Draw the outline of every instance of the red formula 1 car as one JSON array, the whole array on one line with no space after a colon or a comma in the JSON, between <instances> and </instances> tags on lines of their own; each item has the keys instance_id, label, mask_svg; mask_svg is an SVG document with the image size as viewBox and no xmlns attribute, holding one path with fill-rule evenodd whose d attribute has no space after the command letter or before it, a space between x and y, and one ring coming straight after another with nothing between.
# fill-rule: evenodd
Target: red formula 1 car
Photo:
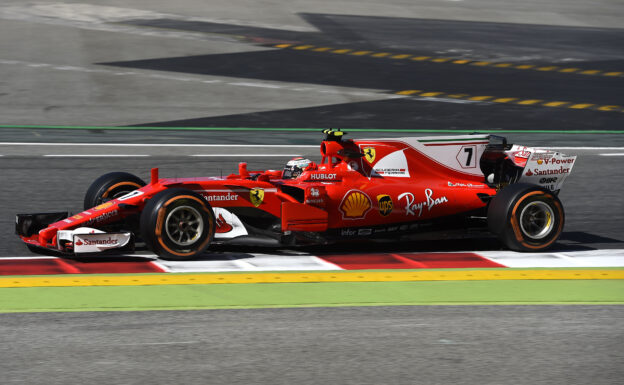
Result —
<instances>
[{"instance_id":1,"label":"red formula 1 car","mask_svg":"<svg viewBox=\"0 0 624 385\"><path fill-rule=\"evenodd\" d=\"M149 184L131 174L120 172L109 173L95 180L86 193L83 212L72 216L68 213L17 214L16 232L32 251L65 255L132 251L136 240L144 242L148 248L164 259L194 259L214 242L259 243L290 246L298 244L327 243L352 239L399 238L416 235L427 236L482 230L494 233L510 250L537 251L550 247L561 234L564 223L564 210L557 195L564 180L571 171L577 157L508 144L504 138L491 135L478 135L362 140L346 140L340 130L327 130L320 146L321 160L318 164L302 158L291 160L284 170L248 171L246 163L240 163L238 174L225 177L178 179L159 178L157 169L152 169Z\"/></svg>"}]
</instances>

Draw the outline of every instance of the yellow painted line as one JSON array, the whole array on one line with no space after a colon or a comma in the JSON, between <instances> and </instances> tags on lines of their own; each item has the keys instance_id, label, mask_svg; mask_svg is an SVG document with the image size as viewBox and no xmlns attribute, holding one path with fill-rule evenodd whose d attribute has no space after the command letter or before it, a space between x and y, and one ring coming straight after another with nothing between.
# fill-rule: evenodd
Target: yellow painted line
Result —
<instances>
[{"instance_id":1,"label":"yellow painted line","mask_svg":"<svg viewBox=\"0 0 624 385\"><path fill-rule=\"evenodd\" d=\"M607 106L602 106L597 108L597 110L604 111L615 111L619 110L623 108L622 106L612 105L605 105Z\"/></svg>"},{"instance_id":2,"label":"yellow painted line","mask_svg":"<svg viewBox=\"0 0 624 385\"><path fill-rule=\"evenodd\" d=\"M593 75L597 74L601 72L600 70L587 70L579 72L580 74L589 75Z\"/></svg>"},{"instance_id":3,"label":"yellow painted line","mask_svg":"<svg viewBox=\"0 0 624 385\"><path fill-rule=\"evenodd\" d=\"M396 93L396 94L403 95L410 95L422 92L421 90L404 90Z\"/></svg>"},{"instance_id":4,"label":"yellow painted line","mask_svg":"<svg viewBox=\"0 0 624 385\"><path fill-rule=\"evenodd\" d=\"M347 282L400 282L423 281L470 281L493 280L624 280L624 270L592 269L541 269L537 270L511 269L492 269L488 270L429 270L407 271L347 271L325 272L281 272L259 273L238 273L226 274L218 273L186 274L166 274L75 276L68 275L56 276L16 277L0 278L0 287L5 288L38 287L76 287L99 286L131 286L164 285L221 284L264 283Z\"/></svg>"},{"instance_id":5,"label":"yellow painted line","mask_svg":"<svg viewBox=\"0 0 624 385\"><path fill-rule=\"evenodd\" d=\"M569 108L574 109L584 109L592 106L595 104L584 103L586 104L576 104L569 106Z\"/></svg>"},{"instance_id":6,"label":"yellow painted line","mask_svg":"<svg viewBox=\"0 0 624 385\"><path fill-rule=\"evenodd\" d=\"M525 105L529 105L536 104L544 101L542 100L531 99L527 100L524 100L517 103L518 104Z\"/></svg>"},{"instance_id":7,"label":"yellow painted line","mask_svg":"<svg viewBox=\"0 0 624 385\"><path fill-rule=\"evenodd\" d=\"M547 101L540 99L522 99L511 97L498 98L494 96L490 96L482 95L474 96L462 93L448 94L444 92L425 92L421 90L402 90L394 92L399 95L427 97L441 97L467 100L472 101L489 101L497 103L514 103L520 105L540 105L546 107L556 107L576 109L582 109L591 108L592 110L608 112L619 111L624 111L624 107L617 105L608 105L596 106L595 104L585 103L580 103L574 104L574 102L568 101Z\"/></svg>"},{"instance_id":8,"label":"yellow painted line","mask_svg":"<svg viewBox=\"0 0 624 385\"><path fill-rule=\"evenodd\" d=\"M373 52L374 51L369 51L363 50L365 51L360 51L352 52L351 55L361 56L366 55L367 55Z\"/></svg>"},{"instance_id":9,"label":"yellow painted line","mask_svg":"<svg viewBox=\"0 0 624 385\"><path fill-rule=\"evenodd\" d=\"M471 97L467 99L469 100L478 101L482 101L487 100L493 98L493 96L474 96L476 97Z\"/></svg>"},{"instance_id":10,"label":"yellow painted line","mask_svg":"<svg viewBox=\"0 0 624 385\"><path fill-rule=\"evenodd\" d=\"M288 43L272 45L276 48L289 48L295 50L305 50L310 49L316 52L323 52L330 51L333 53L342 54L349 53L356 56L363 56L368 55L378 58L386 57L392 59L408 59L416 61L428 61L438 63L445 63L462 64L480 66L491 66L501 68L512 68L524 70L531 69L538 71L554 71L562 73L572 73L588 75L599 75L613 77L617 77L624 76L624 72L620 71L616 71L606 72L602 70L584 70L580 68L562 68L559 66L539 66L531 64L524 64L516 65L512 63L495 63L487 61L475 61L467 59L448 58L444 57L418 56L413 57L411 54L394 54L387 52L380 52L374 53L374 51L366 50L356 51L348 48L336 49L329 47L320 47L314 48L314 45L296 45Z\"/></svg>"},{"instance_id":11,"label":"yellow painted line","mask_svg":"<svg viewBox=\"0 0 624 385\"><path fill-rule=\"evenodd\" d=\"M559 101L556 101L552 102L545 103L542 105L549 107L559 107L571 103L569 102Z\"/></svg>"}]
</instances>

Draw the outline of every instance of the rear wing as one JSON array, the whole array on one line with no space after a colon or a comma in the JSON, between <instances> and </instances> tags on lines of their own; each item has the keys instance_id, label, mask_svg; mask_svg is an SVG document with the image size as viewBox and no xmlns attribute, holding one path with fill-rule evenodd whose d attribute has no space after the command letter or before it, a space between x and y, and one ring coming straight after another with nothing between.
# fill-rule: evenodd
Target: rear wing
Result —
<instances>
[{"instance_id":1,"label":"rear wing","mask_svg":"<svg viewBox=\"0 0 624 385\"><path fill-rule=\"evenodd\" d=\"M522 172L519 177L515 182L529 183L539 185L552 191L556 191L560 190L563 183L571 172L578 156L567 155L554 151L527 147L525 146L513 145L511 149L505 152L515 165L522 168Z\"/></svg>"}]
</instances>

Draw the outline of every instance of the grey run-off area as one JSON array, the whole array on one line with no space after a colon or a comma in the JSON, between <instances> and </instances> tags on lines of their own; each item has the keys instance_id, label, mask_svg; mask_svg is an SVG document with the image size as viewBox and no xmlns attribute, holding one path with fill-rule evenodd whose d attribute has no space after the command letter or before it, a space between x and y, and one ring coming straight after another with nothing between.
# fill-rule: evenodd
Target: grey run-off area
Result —
<instances>
[{"instance_id":1,"label":"grey run-off area","mask_svg":"<svg viewBox=\"0 0 624 385\"><path fill-rule=\"evenodd\" d=\"M121 383L180 384L199 383L222 384L476 384L619 384L624 374L621 331L624 326L624 309L620 306L416 306L412 307L330 308L133 312L0 314L0 333L4 336L0 351L0 367L4 384L50 384Z\"/></svg>"}]
</instances>

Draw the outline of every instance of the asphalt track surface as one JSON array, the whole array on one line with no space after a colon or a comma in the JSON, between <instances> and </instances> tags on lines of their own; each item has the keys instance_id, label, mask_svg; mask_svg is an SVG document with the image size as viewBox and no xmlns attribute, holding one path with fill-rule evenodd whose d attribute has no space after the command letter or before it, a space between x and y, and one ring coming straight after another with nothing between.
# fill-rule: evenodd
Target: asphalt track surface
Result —
<instances>
[{"instance_id":1,"label":"asphalt track surface","mask_svg":"<svg viewBox=\"0 0 624 385\"><path fill-rule=\"evenodd\" d=\"M4 339L0 349L0 366L4 384L74 384L97 383L151 384L192 383L229 384L582 384L618 384L624 374L622 358L622 336L613 333L624 328L624 311L620 306L418 306L414 307L280 309L87 313L0 314L0 331Z\"/></svg>"},{"instance_id":2,"label":"asphalt track surface","mask_svg":"<svg viewBox=\"0 0 624 385\"><path fill-rule=\"evenodd\" d=\"M397 1L311 1L268 2L206 1L86 1L82 3L119 8L59 7L60 1L40 1L34 4L8 0L0 8L0 121L1 125L285 127L457 130L545 130L550 134L514 134L513 142L540 146L622 147L623 112L602 106L624 106L621 75L605 76L624 70L621 22L624 12L619 0L579 1L546 0L519 4L502 0L401 2ZM224 310L219 311L1 314L0 365L3 383L331 383L544 383L553 384L620 383L622 376L622 306L421 307ZM66 154L66 149L27 151L5 146L0 153L0 256L28 254L12 233L14 213L54 209L79 210L85 188L97 175L114 170L125 170L146 177L150 167L159 166L163 176L198 176L233 171L235 159L194 158L161 149L145 158L43 157ZM569 216L559 248L621 248L623 240L622 156L600 156L620 150L584 151L560 195ZM1 142L48 141L54 142L316 144L319 136L297 132L126 132L102 130L69 130L9 129L0 127ZM405 59L313 51L320 47L412 55ZM257 167L280 167L286 157L247 160ZM612 131L612 135L575 135L554 130ZM411 59L420 56L469 61L465 64ZM314 46L303 50L275 48L279 43ZM518 69L518 65L530 65L548 70ZM147 8L153 14L122 10ZM397 94L407 90L421 90L416 94ZM495 66L511 62L513 69ZM578 72L596 70L594 76Z\"/></svg>"}]
</instances>

